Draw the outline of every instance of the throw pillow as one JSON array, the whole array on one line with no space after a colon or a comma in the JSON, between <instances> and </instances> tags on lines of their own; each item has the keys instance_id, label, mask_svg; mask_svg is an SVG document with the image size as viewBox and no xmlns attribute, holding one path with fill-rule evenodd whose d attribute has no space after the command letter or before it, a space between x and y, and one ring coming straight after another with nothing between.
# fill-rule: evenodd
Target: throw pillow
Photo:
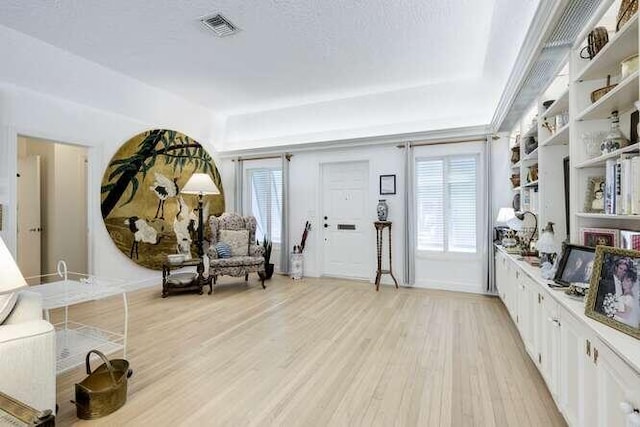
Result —
<instances>
[{"instance_id":1,"label":"throw pillow","mask_svg":"<svg viewBox=\"0 0 640 427\"><path fill-rule=\"evenodd\" d=\"M223 258L230 258L232 255L232 250L229 244L222 242L218 242L214 247L215 250L217 254L218 258L222 259Z\"/></svg>"},{"instance_id":2,"label":"throw pillow","mask_svg":"<svg viewBox=\"0 0 640 427\"><path fill-rule=\"evenodd\" d=\"M232 256L248 256L249 238L249 230L220 230L220 241L228 244L231 248Z\"/></svg>"},{"instance_id":3,"label":"throw pillow","mask_svg":"<svg viewBox=\"0 0 640 427\"><path fill-rule=\"evenodd\" d=\"M4 321L8 318L12 311L17 301L18 297L18 292L15 292L3 295L0 295L0 324L4 323Z\"/></svg>"}]
</instances>

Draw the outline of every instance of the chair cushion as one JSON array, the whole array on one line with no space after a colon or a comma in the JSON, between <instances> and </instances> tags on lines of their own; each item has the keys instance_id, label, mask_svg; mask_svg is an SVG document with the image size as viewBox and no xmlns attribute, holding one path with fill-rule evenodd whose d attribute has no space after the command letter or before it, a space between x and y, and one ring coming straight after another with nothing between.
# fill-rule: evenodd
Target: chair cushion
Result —
<instances>
[{"instance_id":1,"label":"chair cushion","mask_svg":"<svg viewBox=\"0 0 640 427\"><path fill-rule=\"evenodd\" d=\"M220 230L220 241L228 244L231 248L232 256L248 256L249 238L249 230Z\"/></svg>"},{"instance_id":2,"label":"chair cushion","mask_svg":"<svg viewBox=\"0 0 640 427\"><path fill-rule=\"evenodd\" d=\"M222 259L225 258L230 258L232 255L232 250L229 244L222 242L218 242L214 247L215 250L217 254L218 258Z\"/></svg>"},{"instance_id":3,"label":"chair cushion","mask_svg":"<svg viewBox=\"0 0 640 427\"><path fill-rule=\"evenodd\" d=\"M234 256L234 257L222 259L210 259L210 268L228 267L249 266L257 266L264 263L264 257L238 256Z\"/></svg>"},{"instance_id":4,"label":"chair cushion","mask_svg":"<svg viewBox=\"0 0 640 427\"><path fill-rule=\"evenodd\" d=\"M8 317L11 313L18 299L18 292L13 292L8 294L0 295L0 324L4 323L4 322Z\"/></svg>"}]
</instances>

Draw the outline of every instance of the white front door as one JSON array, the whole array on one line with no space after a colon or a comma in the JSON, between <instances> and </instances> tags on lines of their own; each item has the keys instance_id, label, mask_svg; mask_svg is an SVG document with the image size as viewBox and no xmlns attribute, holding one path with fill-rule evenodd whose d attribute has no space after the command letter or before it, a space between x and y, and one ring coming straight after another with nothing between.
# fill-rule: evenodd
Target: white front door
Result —
<instances>
[{"instance_id":1,"label":"white front door","mask_svg":"<svg viewBox=\"0 0 640 427\"><path fill-rule=\"evenodd\" d=\"M29 156L24 158L20 158L18 162L18 243L17 248L18 257L17 261L23 276L28 277L41 275L41 236L40 183L40 156Z\"/></svg>"},{"instance_id":2,"label":"white front door","mask_svg":"<svg viewBox=\"0 0 640 427\"><path fill-rule=\"evenodd\" d=\"M326 276L357 278L369 278L372 273L374 252L370 247L374 230L372 223L367 214L367 208L371 206L368 199L369 163L365 162L350 162L322 164L322 205L323 264L322 273Z\"/></svg>"}]
</instances>

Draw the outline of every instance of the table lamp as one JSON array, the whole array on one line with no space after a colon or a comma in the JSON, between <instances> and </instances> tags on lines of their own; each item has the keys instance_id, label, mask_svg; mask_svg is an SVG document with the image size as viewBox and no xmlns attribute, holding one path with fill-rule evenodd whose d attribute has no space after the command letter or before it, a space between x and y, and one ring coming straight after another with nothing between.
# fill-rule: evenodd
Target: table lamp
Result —
<instances>
[{"instance_id":1,"label":"table lamp","mask_svg":"<svg viewBox=\"0 0 640 427\"><path fill-rule=\"evenodd\" d=\"M496 230L501 232L502 236L501 241L502 246L506 248L510 248L516 246L517 242L513 236L513 232L507 233L508 228L507 224L510 219L515 217L515 213L513 208L509 207L503 207L499 209L498 216L495 221L496 225Z\"/></svg>"},{"instance_id":2,"label":"table lamp","mask_svg":"<svg viewBox=\"0 0 640 427\"><path fill-rule=\"evenodd\" d=\"M24 278L7 247L0 236L0 295L10 293L26 287L28 286Z\"/></svg>"},{"instance_id":3,"label":"table lamp","mask_svg":"<svg viewBox=\"0 0 640 427\"><path fill-rule=\"evenodd\" d=\"M523 212L515 213L514 217L508 220L507 224L510 228L523 235L522 242L523 243L522 252L522 256L531 256L537 254L531 250L531 243L537 231L537 217L532 211L525 211ZM534 227L525 227L525 224L528 213L533 219L534 223Z\"/></svg>"},{"instance_id":4,"label":"table lamp","mask_svg":"<svg viewBox=\"0 0 640 427\"><path fill-rule=\"evenodd\" d=\"M194 173L189 179L180 192L184 194L198 194L198 234L197 251L199 257L202 258L204 254L203 241L203 232L204 228L203 219L203 195L218 195L221 193L213 181L209 174L203 173Z\"/></svg>"}]
</instances>

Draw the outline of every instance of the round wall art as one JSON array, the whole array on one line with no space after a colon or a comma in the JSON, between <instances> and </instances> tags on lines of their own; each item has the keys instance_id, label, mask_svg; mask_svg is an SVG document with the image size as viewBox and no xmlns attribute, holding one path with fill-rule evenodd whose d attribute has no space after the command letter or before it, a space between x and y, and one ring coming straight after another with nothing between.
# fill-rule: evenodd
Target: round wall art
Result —
<instances>
[{"instance_id":1,"label":"round wall art","mask_svg":"<svg viewBox=\"0 0 640 427\"><path fill-rule=\"evenodd\" d=\"M111 160L103 176L101 191L101 212L106 227L115 245L135 263L148 268L160 270L167 254L186 253L197 254L198 204L196 195L182 194L181 190L193 173L208 173L220 191L220 195L205 196L203 208L204 226L208 226L208 216L221 214L225 207L223 190L220 175L212 158L199 143L176 130L156 129L139 134L131 138L120 148ZM209 231L205 228L205 239Z\"/></svg>"}]
</instances>

